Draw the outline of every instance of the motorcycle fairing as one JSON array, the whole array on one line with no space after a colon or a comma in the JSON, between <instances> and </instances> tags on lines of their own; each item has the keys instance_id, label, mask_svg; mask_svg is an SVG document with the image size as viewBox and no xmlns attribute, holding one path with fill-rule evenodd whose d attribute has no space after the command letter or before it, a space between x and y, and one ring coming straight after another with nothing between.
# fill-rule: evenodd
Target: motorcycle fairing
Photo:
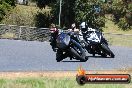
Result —
<instances>
[{"instance_id":1,"label":"motorcycle fairing","mask_svg":"<svg viewBox=\"0 0 132 88\"><path fill-rule=\"evenodd\" d=\"M88 30L89 35L88 35L87 39L89 42L96 43L100 43L101 41L101 33L95 30Z\"/></svg>"},{"instance_id":2,"label":"motorcycle fairing","mask_svg":"<svg viewBox=\"0 0 132 88\"><path fill-rule=\"evenodd\" d=\"M70 42L70 36L65 33L60 33L62 34L59 34L56 41L57 41L57 47L62 48L60 49L65 49L67 46L68 48L68 46Z\"/></svg>"}]
</instances>

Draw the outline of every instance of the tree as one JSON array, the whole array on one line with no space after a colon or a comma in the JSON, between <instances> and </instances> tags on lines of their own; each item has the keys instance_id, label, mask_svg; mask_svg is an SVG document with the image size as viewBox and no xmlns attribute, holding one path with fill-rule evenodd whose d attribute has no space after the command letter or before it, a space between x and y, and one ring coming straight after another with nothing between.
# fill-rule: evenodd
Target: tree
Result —
<instances>
[{"instance_id":1,"label":"tree","mask_svg":"<svg viewBox=\"0 0 132 88\"><path fill-rule=\"evenodd\" d=\"M45 13L40 12L38 11L37 15L36 13L35 22L35 26L40 28L45 27L49 28L47 27L49 27L51 22L50 17L51 19L50 15L45 12Z\"/></svg>"},{"instance_id":2,"label":"tree","mask_svg":"<svg viewBox=\"0 0 132 88\"><path fill-rule=\"evenodd\" d=\"M12 6L15 6L15 4L14 0L4 0L0 1L0 22L2 20L6 13L10 10Z\"/></svg>"},{"instance_id":3,"label":"tree","mask_svg":"<svg viewBox=\"0 0 132 88\"><path fill-rule=\"evenodd\" d=\"M74 12L75 8L75 0L62 0L62 4L61 9L62 7L61 16L61 27L70 27L72 23L76 22L75 21L75 10ZM60 7L59 9L60 1L61 0L57 0L56 4L55 2L54 5L52 7L52 12L51 10L52 16L54 18L52 18L55 24L58 24L59 15L59 11Z\"/></svg>"},{"instance_id":4,"label":"tree","mask_svg":"<svg viewBox=\"0 0 132 88\"><path fill-rule=\"evenodd\" d=\"M62 0L62 5L61 20L61 27L70 27L72 23L76 23L78 25L83 21L87 21L90 27L96 28L100 28L104 26L105 22L104 20L104 16L103 12L102 5L101 1L95 0ZM55 23L58 23L59 6L59 0L58 0L54 5L52 8L52 15L54 16L52 16Z\"/></svg>"},{"instance_id":5,"label":"tree","mask_svg":"<svg viewBox=\"0 0 132 88\"><path fill-rule=\"evenodd\" d=\"M75 18L76 22L80 22L79 23L83 21L87 22L88 26L94 28L100 28L104 26L105 24L104 16L103 12L102 3L100 1L96 0L76 0L75 5ZM96 12L97 8L100 9L99 12L97 10Z\"/></svg>"},{"instance_id":6,"label":"tree","mask_svg":"<svg viewBox=\"0 0 132 88\"><path fill-rule=\"evenodd\" d=\"M94 0L62 0L62 4L61 8L62 6L61 17L61 27L70 27L72 23L77 23L78 25L81 21L85 21L84 20L88 22L89 26L96 28L100 28L100 27L104 26L104 21L103 16L105 15L102 15L102 10L100 2L102 1ZM48 5L52 7L51 16L51 22L56 23L54 24L58 24L59 14L60 4L60 0L36 0L37 2L38 7L42 9L43 7L44 9L46 5ZM96 9L93 9L94 8Z\"/></svg>"},{"instance_id":7,"label":"tree","mask_svg":"<svg viewBox=\"0 0 132 88\"><path fill-rule=\"evenodd\" d=\"M2 1L7 3L12 6L16 6L15 5L16 0L2 0Z\"/></svg>"},{"instance_id":8,"label":"tree","mask_svg":"<svg viewBox=\"0 0 132 88\"><path fill-rule=\"evenodd\" d=\"M115 23L117 23L119 27L123 29L124 30L131 29L132 24L131 19L132 21L132 5L130 0L122 0L120 1L114 2L112 5L112 10L113 10L112 14L114 15L114 19Z\"/></svg>"},{"instance_id":9,"label":"tree","mask_svg":"<svg viewBox=\"0 0 132 88\"><path fill-rule=\"evenodd\" d=\"M57 1L55 0L36 0L37 6L42 9L43 7L44 9L46 5L49 5Z\"/></svg>"}]
</instances>

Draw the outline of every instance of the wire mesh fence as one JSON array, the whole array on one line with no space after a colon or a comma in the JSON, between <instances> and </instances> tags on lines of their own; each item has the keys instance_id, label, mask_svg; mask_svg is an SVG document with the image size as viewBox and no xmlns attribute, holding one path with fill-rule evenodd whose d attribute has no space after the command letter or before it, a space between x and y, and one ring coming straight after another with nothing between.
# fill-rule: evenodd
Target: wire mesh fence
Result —
<instances>
[{"instance_id":1,"label":"wire mesh fence","mask_svg":"<svg viewBox=\"0 0 132 88\"><path fill-rule=\"evenodd\" d=\"M49 34L50 36L49 28L42 28L30 27L24 26L10 25L0 24L0 38L2 38L6 39L4 38L9 39L16 39L21 40L32 41L36 40L37 41L44 41L49 40Z\"/></svg>"}]
</instances>

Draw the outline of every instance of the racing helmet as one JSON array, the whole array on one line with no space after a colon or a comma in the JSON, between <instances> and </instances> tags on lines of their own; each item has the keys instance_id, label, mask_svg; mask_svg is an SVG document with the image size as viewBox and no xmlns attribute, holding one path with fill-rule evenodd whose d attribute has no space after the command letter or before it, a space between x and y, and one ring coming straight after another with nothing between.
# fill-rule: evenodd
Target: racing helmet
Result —
<instances>
[{"instance_id":1,"label":"racing helmet","mask_svg":"<svg viewBox=\"0 0 132 88\"><path fill-rule=\"evenodd\" d=\"M76 26L74 22L71 26L71 27L73 30Z\"/></svg>"},{"instance_id":2,"label":"racing helmet","mask_svg":"<svg viewBox=\"0 0 132 88\"><path fill-rule=\"evenodd\" d=\"M82 22L80 25L80 28L82 32L88 31L87 30L88 26L86 22Z\"/></svg>"}]
</instances>

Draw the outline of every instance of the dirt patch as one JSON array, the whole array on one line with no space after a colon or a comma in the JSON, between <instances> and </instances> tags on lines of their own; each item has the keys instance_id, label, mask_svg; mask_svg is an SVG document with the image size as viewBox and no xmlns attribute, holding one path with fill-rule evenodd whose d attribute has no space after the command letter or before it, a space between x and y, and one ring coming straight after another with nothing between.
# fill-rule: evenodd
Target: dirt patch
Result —
<instances>
[{"instance_id":1,"label":"dirt patch","mask_svg":"<svg viewBox=\"0 0 132 88\"><path fill-rule=\"evenodd\" d=\"M17 78L21 78L34 77L34 78L37 77L75 77L78 72L76 71L46 71L44 72L0 72L0 78L7 78L12 79ZM132 71L128 71L124 70L120 71L122 70L118 71L114 71L110 70L112 71L86 71L87 74L132 74Z\"/></svg>"}]
</instances>

